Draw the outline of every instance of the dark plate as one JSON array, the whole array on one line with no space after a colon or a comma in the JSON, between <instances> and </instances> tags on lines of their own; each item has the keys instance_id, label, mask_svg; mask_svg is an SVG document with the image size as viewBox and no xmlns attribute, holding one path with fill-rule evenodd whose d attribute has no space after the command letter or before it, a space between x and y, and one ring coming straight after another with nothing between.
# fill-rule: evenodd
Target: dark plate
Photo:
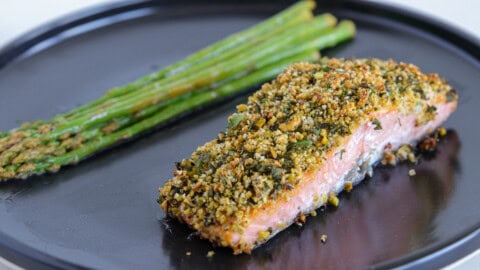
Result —
<instances>
[{"instance_id":1,"label":"dark plate","mask_svg":"<svg viewBox=\"0 0 480 270\"><path fill-rule=\"evenodd\" d=\"M171 176L173 162L189 155L197 146L209 140L225 127L227 115L234 111L235 104L245 100L244 95L189 115L139 139L102 153L78 165L65 168L56 174L32 178L24 182L0 184L0 254L25 267L79 267L121 269L186 269L197 268L268 269L361 268L374 266L387 268L395 266L435 268L447 264L479 246L480 212L478 208L479 180L480 126L477 118L480 112L480 49L477 42L444 25L405 11L381 5L364 2L335 2L322 2L317 12L329 11L340 17L354 19L359 27L356 39L325 53L329 56L390 58L417 63L425 72L438 72L456 88L460 95L460 108L445 124L451 130L434 157L423 159L415 168L418 174L414 177L407 176L411 165L377 169L373 178L364 182L350 194L342 195L338 210L321 210L302 227L292 226L250 255L233 256L228 249L215 249L216 255L209 260L204 256L212 248L208 242L198 239L183 225L166 218L155 202L158 187ZM190 1L182 4L146 2L125 3L98 8L65 18L26 35L3 50L0 58L0 130L12 129L21 121L44 119L96 98L107 88L125 83L141 75L173 62L202 47L231 33L249 26L285 7L287 2L273 4L268 1L235 1L204 4ZM326 245L319 242L322 234L329 236ZM192 251L190 258L185 255L186 251Z\"/></svg>"}]
</instances>

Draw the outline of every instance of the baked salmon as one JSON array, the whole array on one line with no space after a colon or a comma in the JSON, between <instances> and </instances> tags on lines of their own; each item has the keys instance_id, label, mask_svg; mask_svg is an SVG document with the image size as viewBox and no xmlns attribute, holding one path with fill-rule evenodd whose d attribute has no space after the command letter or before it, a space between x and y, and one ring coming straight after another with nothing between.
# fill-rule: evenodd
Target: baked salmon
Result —
<instances>
[{"instance_id":1,"label":"baked salmon","mask_svg":"<svg viewBox=\"0 0 480 270\"><path fill-rule=\"evenodd\" d=\"M339 204L335 194L356 184L372 172L372 166L379 162L384 151L396 149L405 144L414 144L440 126L456 108L458 97L455 90L436 74L425 74L412 64L374 59L325 59L315 63L297 63L287 68L270 83L265 84L249 98L247 103L238 105L237 112L228 117L228 125L225 131L218 134L217 138L197 148L190 157L176 164L173 177L159 191L159 203L168 214L184 222L197 231L201 237L221 246L232 248L235 254L247 253L299 219L303 220L317 208L327 203Z\"/></svg>"}]
</instances>

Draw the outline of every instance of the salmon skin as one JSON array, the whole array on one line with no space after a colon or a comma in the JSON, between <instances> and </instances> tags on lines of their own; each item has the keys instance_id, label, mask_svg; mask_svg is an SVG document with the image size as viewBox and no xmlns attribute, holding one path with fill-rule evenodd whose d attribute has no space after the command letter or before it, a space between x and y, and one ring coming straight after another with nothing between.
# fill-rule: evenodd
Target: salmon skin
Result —
<instances>
[{"instance_id":1,"label":"salmon skin","mask_svg":"<svg viewBox=\"0 0 480 270\"><path fill-rule=\"evenodd\" d=\"M415 65L375 59L325 59L317 63L297 63L289 67L273 81L265 84L249 98L247 104L237 105L237 112L228 117L228 125L225 131L218 134L217 138L197 148L190 157L176 164L173 177L159 191L159 204L169 215L178 219L198 231L199 235L220 246L231 247L235 253L247 253L293 223L326 203L329 197L359 182L381 158L384 151L398 148L405 144L414 144L440 126L456 108L458 97L454 89L436 74L423 74Z\"/></svg>"}]
</instances>

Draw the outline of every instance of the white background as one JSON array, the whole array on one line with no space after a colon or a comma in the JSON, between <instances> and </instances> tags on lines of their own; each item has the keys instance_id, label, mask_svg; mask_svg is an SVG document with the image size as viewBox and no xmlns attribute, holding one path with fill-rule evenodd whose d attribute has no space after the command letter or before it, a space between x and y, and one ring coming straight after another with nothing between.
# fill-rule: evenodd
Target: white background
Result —
<instances>
[{"instance_id":1,"label":"white background","mask_svg":"<svg viewBox=\"0 0 480 270\"><path fill-rule=\"evenodd\" d=\"M55 18L95 4L110 2L119 2L119 0L0 0L0 47L21 34L43 23ZM441 19L446 21L472 34L475 34L480 40L480 16L478 12L480 9L480 1L476 0L458 0L454 1L450 0L377 0L377 2L391 3L397 5L405 6Z\"/></svg>"},{"instance_id":2,"label":"white background","mask_svg":"<svg viewBox=\"0 0 480 270\"><path fill-rule=\"evenodd\" d=\"M119 2L119 0L0 0L0 48L20 35L44 23L63 15L97 4L112 2ZM376 0L378 2L388 3L399 6L407 7L442 20L451 24L474 36L480 41L480 16L478 13L480 10L480 1L474 0ZM476 255L469 256L467 263L457 263L453 268L466 268L475 267L480 270L480 251L476 251ZM0 269L13 267L12 265L2 261L0 256ZM321 0L317 0L320 4Z\"/></svg>"}]
</instances>

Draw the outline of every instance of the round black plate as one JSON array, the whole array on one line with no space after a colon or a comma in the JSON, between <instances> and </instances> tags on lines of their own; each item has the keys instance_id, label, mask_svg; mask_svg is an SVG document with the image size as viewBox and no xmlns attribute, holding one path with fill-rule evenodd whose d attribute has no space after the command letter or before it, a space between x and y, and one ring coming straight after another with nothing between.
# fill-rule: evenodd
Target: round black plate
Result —
<instances>
[{"instance_id":1,"label":"round black plate","mask_svg":"<svg viewBox=\"0 0 480 270\"><path fill-rule=\"evenodd\" d=\"M188 156L197 146L209 140L225 127L227 117L246 96L241 96L184 117L137 140L104 152L75 166L65 168L58 173L0 185L0 254L22 265L37 269L41 266L71 268L80 267L114 269L211 269L218 268L287 269L350 268L412 266L435 268L446 264L479 246L480 212L478 208L479 179L480 127L478 120L480 99L480 48L476 42L444 25L395 8L364 2L320 1L318 12L329 11L342 18L352 18L358 25L358 34L354 40L324 53L330 56L391 58L415 63L426 72L438 72L456 88L460 96L460 107L445 125L451 130L435 156L424 158L415 168L417 175L409 178L408 171L412 165L376 169L374 177L364 182L350 194L341 195L341 206L336 210L321 210L302 227L292 226L249 255L233 256L229 249L215 249L216 255L208 260L205 255L212 247L207 241L199 240L183 225L166 218L156 203L157 189L171 176L175 161ZM23 121L46 119L100 96L105 89L125 83L175 61L229 34L252 25L286 6L286 2L273 4L268 1L234 1L203 4L196 1L159 3L143 2L117 4L98 8L65 18L26 35L3 50L0 57L0 130L8 130ZM319 240L323 233L329 237L325 245Z\"/></svg>"}]
</instances>

